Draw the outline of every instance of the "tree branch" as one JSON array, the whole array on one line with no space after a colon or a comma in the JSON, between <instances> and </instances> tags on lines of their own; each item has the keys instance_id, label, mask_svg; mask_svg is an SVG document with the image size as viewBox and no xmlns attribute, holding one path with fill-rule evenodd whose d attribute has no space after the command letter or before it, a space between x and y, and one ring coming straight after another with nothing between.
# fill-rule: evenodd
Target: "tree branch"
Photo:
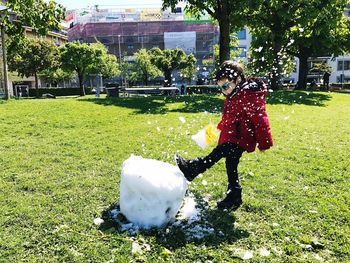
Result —
<instances>
[{"instance_id":1,"label":"tree branch","mask_svg":"<svg viewBox=\"0 0 350 263\"><path fill-rule=\"evenodd\" d=\"M211 9L210 8L207 4L206 6L204 1L196 0L189 0L188 3L189 3L194 6L195 6L200 9L207 11L209 15L210 15L215 18L217 18L217 16L216 12Z\"/></svg>"}]
</instances>

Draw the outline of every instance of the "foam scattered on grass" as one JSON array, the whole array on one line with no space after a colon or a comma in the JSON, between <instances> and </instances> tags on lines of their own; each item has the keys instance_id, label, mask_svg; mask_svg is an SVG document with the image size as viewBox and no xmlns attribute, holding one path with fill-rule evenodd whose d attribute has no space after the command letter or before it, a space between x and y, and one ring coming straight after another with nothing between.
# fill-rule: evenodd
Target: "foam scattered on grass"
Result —
<instances>
[{"instance_id":1,"label":"foam scattered on grass","mask_svg":"<svg viewBox=\"0 0 350 263\"><path fill-rule=\"evenodd\" d=\"M186 123L186 121L184 117L182 116L180 116L179 119L182 123Z\"/></svg>"},{"instance_id":2,"label":"foam scattered on grass","mask_svg":"<svg viewBox=\"0 0 350 263\"><path fill-rule=\"evenodd\" d=\"M103 222L104 224L104 220L100 218L95 218L93 222L94 222L94 224L98 226L102 224Z\"/></svg>"},{"instance_id":3,"label":"foam scattered on grass","mask_svg":"<svg viewBox=\"0 0 350 263\"><path fill-rule=\"evenodd\" d=\"M203 200L200 201L195 198L192 193L188 193L184 200L182 205L175 219L170 222L165 226L157 227L160 234L164 235L168 235L176 231L181 231L184 235L187 241L200 240L210 236L224 236L224 232L216 230L214 226L203 217L203 215L209 207L207 201ZM138 234L143 228L138 225L127 220L127 218L121 213L119 205L117 205L108 211L108 219L114 222L119 232L128 232L129 235L133 236Z\"/></svg>"}]
</instances>

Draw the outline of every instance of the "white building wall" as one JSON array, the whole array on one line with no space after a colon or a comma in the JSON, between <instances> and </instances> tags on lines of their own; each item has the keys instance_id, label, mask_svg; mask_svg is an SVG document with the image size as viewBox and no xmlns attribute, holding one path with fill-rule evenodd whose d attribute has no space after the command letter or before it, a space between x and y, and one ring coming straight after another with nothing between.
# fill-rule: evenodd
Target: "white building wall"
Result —
<instances>
[{"instance_id":1,"label":"white building wall","mask_svg":"<svg viewBox=\"0 0 350 263\"><path fill-rule=\"evenodd\" d=\"M238 38L239 36L238 42L239 40L238 48L242 48L243 50L244 51L240 54L243 56L238 57L239 60L243 60L245 64L246 63L248 62L249 52L252 40L252 36L248 27L246 27L242 30L245 30L245 38L241 38L240 36L244 35L239 33L238 34Z\"/></svg>"},{"instance_id":2,"label":"white building wall","mask_svg":"<svg viewBox=\"0 0 350 263\"><path fill-rule=\"evenodd\" d=\"M337 57L333 60L329 60L328 63L332 68L333 70L330 77L330 82L337 83L341 82L341 76L343 73L344 77L344 82L350 82L350 67L346 67L350 64L350 55L346 55ZM343 63L344 61L344 70L342 69Z\"/></svg>"}]
</instances>

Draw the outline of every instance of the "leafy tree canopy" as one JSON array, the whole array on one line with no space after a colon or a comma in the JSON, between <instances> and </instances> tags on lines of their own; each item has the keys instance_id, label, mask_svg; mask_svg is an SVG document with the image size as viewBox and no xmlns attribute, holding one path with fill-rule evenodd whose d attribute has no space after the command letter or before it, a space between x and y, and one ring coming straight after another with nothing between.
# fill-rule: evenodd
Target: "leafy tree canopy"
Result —
<instances>
[{"instance_id":1,"label":"leafy tree canopy","mask_svg":"<svg viewBox=\"0 0 350 263\"><path fill-rule=\"evenodd\" d=\"M188 67L192 67L197 62L193 54L187 56L184 51L178 48L171 50L162 50L158 48L153 48L149 51L151 56L151 61L157 68L163 72L165 79L165 86L170 86L172 81L172 72L175 70L180 70L184 69Z\"/></svg>"},{"instance_id":2,"label":"leafy tree canopy","mask_svg":"<svg viewBox=\"0 0 350 263\"><path fill-rule=\"evenodd\" d=\"M189 82L194 79L195 76L197 71L196 64L196 59L194 55L192 54L187 57L187 66L183 68L180 69L180 75L182 79Z\"/></svg>"},{"instance_id":3,"label":"leafy tree canopy","mask_svg":"<svg viewBox=\"0 0 350 263\"><path fill-rule=\"evenodd\" d=\"M10 71L16 71L21 77L26 76L27 77L34 76L36 85L37 93L38 97L38 74L42 71L51 68L55 67L54 62L54 55L57 49L57 48L52 42L44 40L31 38L24 38L20 43L13 46L10 45L9 51L8 62Z\"/></svg>"},{"instance_id":4,"label":"leafy tree canopy","mask_svg":"<svg viewBox=\"0 0 350 263\"><path fill-rule=\"evenodd\" d=\"M131 80L136 81L140 80L147 86L150 79L150 78L160 76L162 75L162 73L156 66L151 63L151 57L150 52L149 52L145 49L141 49L133 55L136 57L134 65L133 63L132 65L132 69L131 73L129 77Z\"/></svg>"},{"instance_id":5,"label":"leafy tree canopy","mask_svg":"<svg viewBox=\"0 0 350 263\"><path fill-rule=\"evenodd\" d=\"M59 30L61 21L65 18L65 9L62 5L58 4L54 1L34 0L7 0L5 4L8 8L8 9L2 12L2 23L4 24L6 33L11 37L23 37L23 33L24 31L23 26L28 26L33 28L38 34L43 35L47 34L48 31L53 30Z\"/></svg>"},{"instance_id":6,"label":"leafy tree canopy","mask_svg":"<svg viewBox=\"0 0 350 263\"><path fill-rule=\"evenodd\" d=\"M344 16L344 9L349 0L298 0L290 2L283 0L270 1L266 0L259 0L255 1L251 1L248 9L255 12L247 12L247 20L254 36L252 44L253 49L263 47L266 52L271 46L271 52L260 53L272 66L270 70L274 84L277 85L278 81L285 71L284 66L285 62L289 63L291 57L295 56L299 58L299 75L300 87L305 87L306 83L307 69L307 59L312 56L337 55L350 48L349 19Z\"/></svg>"},{"instance_id":7,"label":"leafy tree canopy","mask_svg":"<svg viewBox=\"0 0 350 263\"><path fill-rule=\"evenodd\" d=\"M84 78L90 74L94 74L101 73L105 77L113 77L119 74L118 65L117 61L115 56L107 53L107 50L103 44L99 43L87 44L76 41L74 42L70 42L60 47L60 56L63 69L67 71L74 71L77 73L79 80L80 92L83 97L85 94L85 90L83 86Z\"/></svg>"}]
</instances>

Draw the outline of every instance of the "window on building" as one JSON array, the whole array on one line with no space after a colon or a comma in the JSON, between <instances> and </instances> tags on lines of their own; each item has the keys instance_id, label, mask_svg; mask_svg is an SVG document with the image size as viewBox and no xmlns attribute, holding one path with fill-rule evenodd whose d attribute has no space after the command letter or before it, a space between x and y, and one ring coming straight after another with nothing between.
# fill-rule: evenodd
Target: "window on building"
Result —
<instances>
[{"instance_id":1,"label":"window on building","mask_svg":"<svg viewBox=\"0 0 350 263\"><path fill-rule=\"evenodd\" d=\"M175 12L176 13L182 13L182 8L180 7L176 7Z\"/></svg>"},{"instance_id":2,"label":"window on building","mask_svg":"<svg viewBox=\"0 0 350 263\"><path fill-rule=\"evenodd\" d=\"M238 39L242 39L240 40L246 39L246 29L244 29L242 30L238 32L237 31L237 35Z\"/></svg>"},{"instance_id":3,"label":"window on building","mask_svg":"<svg viewBox=\"0 0 350 263\"><path fill-rule=\"evenodd\" d=\"M134 45L132 44L128 44L127 47L129 49L133 49L134 47Z\"/></svg>"},{"instance_id":4,"label":"window on building","mask_svg":"<svg viewBox=\"0 0 350 263\"><path fill-rule=\"evenodd\" d=\"M135 40L131 37L127 37L126 39L126 43L133 43L134 41Z\"/></svg>"},{"instance_id":5,"label":"window on building","mask_svg":"<svg viewBox=\"0 0 350 263\"><path fill-rule=\"evenodd\" d=\"M350 60L338 60L337 70L339 71L346 70L350 70ZM343 68L344 65L344 70Z\"/></svg>"},{"instance_id":6,"label":"window on building","mask_svg":"<svg viewBox=\"0 0 350 263\"><path fill-rule=\"evenodd\" d=\"M294 60L294 62L293 73L297 73L297 70L298 64L296 60Z\"/></svg>"},{"instance_id":7,"label":"window on building","mask_svg":"<svg viewBox=\"0 0 350 263\"><path fill-rule=\"evenodd\" d=\"M151 41L154 42L159 42L160 41L160 37L156 36L152 36Z\"/></svg>"},{"instance_id":8,"label":"window on building","mask_svg":"<svg viewBox=\"0 0 350 263\"><path fill-rule=\"evenodd\" d=\"M205 41L203 41L202 44L202 49L204 50L208 50L210 48L211 44L211 42Z\"/></svg>"}]
</instances>

